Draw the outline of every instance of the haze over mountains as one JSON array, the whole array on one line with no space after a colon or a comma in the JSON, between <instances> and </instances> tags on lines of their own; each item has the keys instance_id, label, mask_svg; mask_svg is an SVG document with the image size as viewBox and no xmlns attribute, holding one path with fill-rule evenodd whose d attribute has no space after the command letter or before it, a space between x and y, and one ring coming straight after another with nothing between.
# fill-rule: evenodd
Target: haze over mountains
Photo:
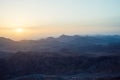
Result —
<instances>
[{"instance_id":1,"label":"haze over mountains","mask_svg":"<svg viewBox=\"0 0 120 80\"><path fill-rule=\"evenodd\" d=\"M119 80L120 78L120 37L119 35L107 36L82 36L76 35L72 36L64 35L60 35L62 36L56 38L52 37L49 37L45 39L37 40L30 40L14 41L10 39L2 37L0 37L0 80L94 80Z\"/></svg>"},{"instance_id":2,"label":"haze over mountains","mask_svg":"<svg viewBox=\"0 0 120 80\"><path fill-rule=\"evenodd\" d=\"M78 54L82 53L82 54L84 53L93 54L97 52L98 55L98 53L103 54L107 53L111 54L113 51L115 55L115 52L119 52L120 44L120 36L116 35L112 36L84 36L74 35L76 36L61 35L61 36L57 38L51 37L45 38L47 39L35 40L26 40L18 41L14 41L10 39L2 37L0 37L0 51L3 51L8 52L6 51L12 52L16 52L20 51L27 52L32 52L30 51L35 52L33 51L38 52L57 52L74 53L80 53Z\"/></svg>"}]
</instances>

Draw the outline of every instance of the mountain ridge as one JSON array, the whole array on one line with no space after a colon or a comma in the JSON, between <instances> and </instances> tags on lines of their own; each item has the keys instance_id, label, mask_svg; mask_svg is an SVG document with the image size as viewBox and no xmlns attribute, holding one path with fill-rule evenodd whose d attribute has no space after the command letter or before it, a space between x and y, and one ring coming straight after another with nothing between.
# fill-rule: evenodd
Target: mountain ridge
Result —
<instances>
[{"instance_id":1,"label":"mountain ridge","mask_svg":"<svg viewBox=\"0 0 120 80\"><path fill-rule=\"evenodd\" d=\"M10 39L6 38L0 38L0 51L19 52L18 51L28 52L32 51L39 52L59 52L68 53L87 54L92 54L96 53L99 54L97 53L103 54L107 53L112 54L110 53L114 54L113 53L115 54L120 52L119 50L120 44L120 36L116 35L112 36L83 36L76 35L72 36L65 35L61 35L61 36L56 38L52 37L44 38L46 39L34 40L28 40L14 41Z\"/></svg>"}]
</instances>

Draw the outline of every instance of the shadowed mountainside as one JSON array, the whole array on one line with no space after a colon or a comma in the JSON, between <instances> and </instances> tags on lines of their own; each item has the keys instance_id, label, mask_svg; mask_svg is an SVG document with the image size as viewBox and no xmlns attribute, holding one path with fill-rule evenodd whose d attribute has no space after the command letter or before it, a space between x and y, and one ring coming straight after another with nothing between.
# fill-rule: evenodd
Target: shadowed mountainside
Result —
<instances>
[{"instance_id":1,"label":"shadowed mountainside","mask_svg":"<svg viewBox=\"0 0 120 80\"><path fill-rule=\"evenodd\" d=\"M63 35L57 38L50 37L45 39L37 40L31 40L15 41L5 38L0 38L0 80L50 80L100 80L120 80L120 36L71 36Z\"/></svg>"}]
</instances>

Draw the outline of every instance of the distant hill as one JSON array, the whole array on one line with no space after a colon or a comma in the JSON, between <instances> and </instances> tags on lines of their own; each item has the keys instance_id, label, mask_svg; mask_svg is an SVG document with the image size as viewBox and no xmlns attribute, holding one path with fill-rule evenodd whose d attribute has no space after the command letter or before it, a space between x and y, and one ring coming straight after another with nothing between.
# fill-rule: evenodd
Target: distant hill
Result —
<instances>
[{"instance_id":1,"label":"distant hill","mask_svg":"<svg viewBox=\"0 0 120 80\"><path fill-rule=\"evenodd\" d=\"M30 40L14 41L6 38L0 37L0 51L9 52L16 52L20 51L27 52L33 51L38 52L58 52L62 53L61 52L65 53L84 54L82 53L87 54L93 54L97 52L98 55L104 54L105 55L107 53L111 54L113 53L115 54L120 53L119 49L120 47L120 36L116 35L112 36L84 36L74 35L76 36L61 35L61 36L57 38L51 37L45 38L47 39L35 40Z\"/></svg>"}]
</instances>

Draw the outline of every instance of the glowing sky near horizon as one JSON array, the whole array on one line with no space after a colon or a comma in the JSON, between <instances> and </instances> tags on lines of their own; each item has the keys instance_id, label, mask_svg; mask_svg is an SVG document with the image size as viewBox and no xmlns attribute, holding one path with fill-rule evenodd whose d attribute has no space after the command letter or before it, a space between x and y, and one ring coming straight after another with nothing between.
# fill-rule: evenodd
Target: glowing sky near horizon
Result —
<instances>
[{"instance_id":1,"label":"glowing sky near horizon","mask_svg":"<svg viewBox=\"0 0 120 80\"><path fill-rule=\"evenodd\" d=\"M8 37L16 40L27 39L36 39L41 37L54 36L60 35L63 34L73 35L74 34L88 34L86 35L93 34L120 34L120 0L0 0L0 36L4 37ZM25 31L19 33L14 30L21 29Z\"/></svg>"}]
</instances>

